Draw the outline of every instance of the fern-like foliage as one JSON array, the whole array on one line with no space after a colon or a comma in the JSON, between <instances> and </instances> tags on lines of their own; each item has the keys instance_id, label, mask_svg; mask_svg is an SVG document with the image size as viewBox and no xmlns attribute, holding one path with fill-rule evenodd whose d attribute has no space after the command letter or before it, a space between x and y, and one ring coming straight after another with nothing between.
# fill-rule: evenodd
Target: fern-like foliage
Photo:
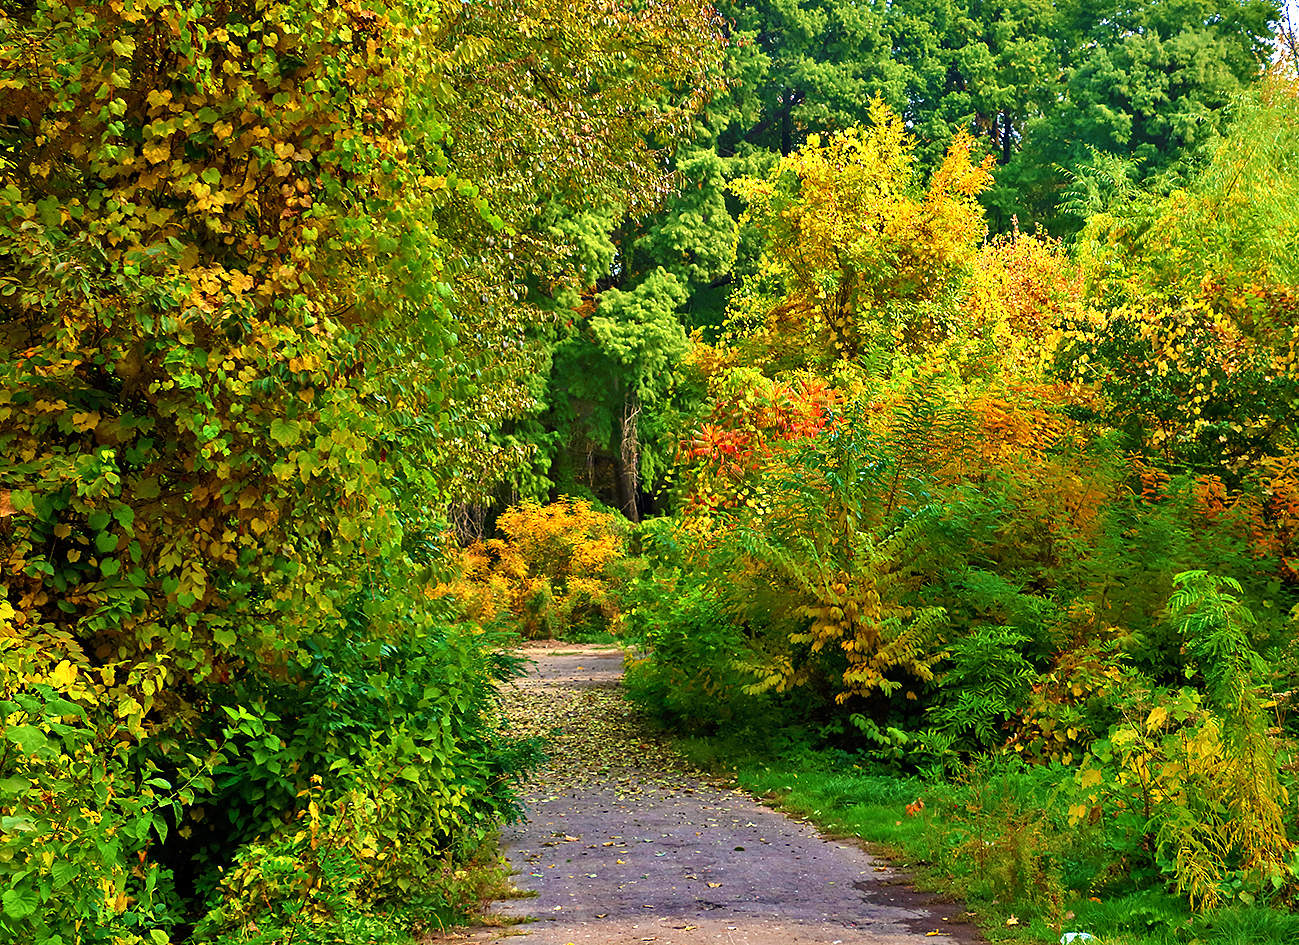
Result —
<instances>
[{"instance_id":1,"label":"fern-like foliage","mask_svg":"<svg viewBox=\"0 0 1299 945\"><path fill-rule=\"evenodd\" d=\"M1268 719L1257 689L1265 668L1246 635L1255 618L1240 600L1241 586L1234 579L1212 576L1202 570L1179 573L1168 609L1179 626L1188 651L1205 678L1206 702L1221 745L1226 806L1230 812L1220 841L1242 859L1243 867L1281 876L1292 847L1286 836L1283 808L1286 793L1279 780L1274 744L1268 733ZM1193 877L1178 872L1179 887L1191 884Z\"/></svg>"},{"instance_id":2,"label":"fern-like foliage","mask_svg":"<svg viewBox=\"0 0 1299 945\"><path fill-rule=\"evenodd\" d=\"M931 716L941 730L971 737L981 746L988 746L1005 737L1000 732L1001 727L1023 707L1037 673L1020 652L1029 639L1011 628L1002 626L984 626L947 646L950 665L941 678L942 688L949 698L932 711Z\"/></svg>"},{"instance_id":3,"label":"fern-like foliage","mask_svg":"<svg viewBox=\"0 0 1299 945\"><path fill-rule=\"evenodd\" d=\"M774 630L744 666L755 677L749 691L785 690L833 675L836 701L877 693L888 696L933 677L932 666L942 654L935 642L946 618L943 609L918 605L915 596L924 570L918 565L937 511L930 502L932 468L948 415L939 398L916 394L899 405L885 434L874 433L851 407L820 435L779 453L755 482L756 499L739 522L714 572L727 575L724 591L736 616L747 624L763 623Z\"/></svg>"},{"instance_id":4,"label":"fern-like foliage","mask_svg":"<svg viewBox=\"0 0 1299 945\"><path fill-rule=\"evenodd\" d=\"M1084 800L1069 810L1075 822L1104 812L1110 819L1112 846L1136 860L1151 859L1196 909L1213 908L1234 895L1245 897L1278 891L1294 881L1290 866L1292 847L1285 830L1286 793L1279 780L1275 749L1258 685L1264 668L1246 633L1254 618L1240 600L1240 584L1199 570L1178 574L1168 609L1189 656L1189 668L1203 675L1203 691L1190 687L1145 689L1138 677L1130 682L1122 721L1097 743L1076 777Z\"/></svg>"}]
</instances>

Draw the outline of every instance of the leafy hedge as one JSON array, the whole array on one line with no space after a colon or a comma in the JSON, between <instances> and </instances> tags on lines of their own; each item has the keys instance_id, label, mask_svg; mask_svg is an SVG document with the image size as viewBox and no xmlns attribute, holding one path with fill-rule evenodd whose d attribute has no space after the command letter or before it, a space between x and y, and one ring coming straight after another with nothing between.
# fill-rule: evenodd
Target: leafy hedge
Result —
<instances>
[{"instance_id":1,"label":"leafy hedge","mask_svg":"<svg viewBox=\"0 0 1299 945\"><path fill-rule=\"evenodd\" d=\"M563 8L312 0L51 2L0 2L0 869L0 937L63 943L274 936L297 923L323 937L361 928L400 898L407 909L454 887L433 880L512 811L511 773L524 758L495 728L493 687L510 668L492 655L500 641L454 625L427 591L451 503L485 493L512 458L489 443L502 418L527 408L516 349L532 308L506 303L518 270L495 272L496 259L542 260L553 247L529 230L540 198L565 206L633 179L647 185L663 173L646 136L679 128L699 94L700 51L711 41L706 10L677 2L635 17L596 0ZM557 89L518 82L519 61L580 58L610 110L578 122L562 108L537 127L502 126L478 105L498 84L551 105ZM560 160L529 172L511 154L535 153L534 130L560 148L583 134L600 137L577 169ZM640 36L690 51L628 66L622 45ZM530 278L561 281L560 266L536 267ZM560 82L568 102L586 91Z\"/></svg>"}]
</instances>

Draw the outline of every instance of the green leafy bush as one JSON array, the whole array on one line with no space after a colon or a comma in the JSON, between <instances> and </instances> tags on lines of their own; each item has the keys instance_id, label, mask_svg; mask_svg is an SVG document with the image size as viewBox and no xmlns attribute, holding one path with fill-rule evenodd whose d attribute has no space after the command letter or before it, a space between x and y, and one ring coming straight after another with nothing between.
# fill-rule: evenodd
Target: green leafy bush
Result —
<instances>
[{"instance_id":1,"label":"green leafy bush","mask_svg":"<svg viewBox=\"0 0 1299 945\"><path fill-rule=\"evenodd\" d=\"M682 579L655 590L663 599L641 603L633 613L634 629L643 651L628 659L625 680L628 696L665 722L685 731L710 731L760 724L772 700L744 692L749 679L737 665L737 655L745 650L745 639L708 587L698 581Z\"/></svg>"},{"instance_id":2,"label":"green leafy bush","mask_svg":"<svg viewBox=\"0 0 1299 945\"><path fill-rule=\"evenodd\" d=\"M1235 595L1241 590L1236 582L1197 571L1180 574L1168 609L1183 637L1189 658L1188 675L1203 674L1203 691L1184 686L1177 689L1143 688L1131 680L1123 705L1123 718L1094 747L1076 779L1083 798L1070 809L1073 820L1103 819L1109 827L1111 845L1137 869L1157 867L1196 908L1213 907L1233 898L1252 903L1257 896L1276 893L1294 882L1290 864L1292 847L1286 828L1287 797L1278 777L1277 750L1258 690L1264 667L1244 632L1254 618Z\"/></svg>"},{"instance_id":3,"label":"green leafy bush","mask_svg":"<svg viewBox=\"0 0 1299 945\"><path fill-rule=\"evenodd\" d=\"M188 771L179 776L133 751L141 720L127 705L105 706L97 686L65 659L51 665L47 653L12 637L0 637L0 719L4 720L0 760L0 875L5 876L0 931L12 941L131 944L150 934L165 941L169 930L184 919L176 903L171 871L149 856L152 847L168 838L184 807L212 788L211 768L216 757L192 758ZM105 666L102 676L113 677L115 669Z\"/></svg>"},{"instance_id":4,"label":"green leafy bush","mask_svg":"<svg viewBox=\"0 0 1299 945\"><path fill-rule=\"evenodd\" d=\"M513 780L534 751L528 743L514 744L498 727L495 708L496 686L519 670L517 661L500 651L507 639L467 627L430 623L392 642L374 641L354 624L336 639L318 639L309 650L309 660L282 680L251 673L218 695L224 716L219 735L227 747L215 773L215 790L187 846L201 839L212 864L222 863L239 843L272 837L299 808L298 798L314 776L326 803L368 784L382 797L373 814L393 820L372 823L367 829L394 859L380 870L378 857L370 858L360 891L370 896L403 895L424 885L420 873L453 850L473 851L501 822L516 815Z\"/></svg>"},{"instance_id":5,"label":"green leafy bush","mask_svg":"<svg viewBox=\"0 0 1299 945\"><path fill-rule=\"evenodd\" d=\"M967 738L975 748L993 747L1006 740L1005 725L1018 715L1026 702L1030 688L1038 674L1019 650L1028 638L1007 627L982 627L948 645L948 662L940 671L941 702L930 712L933 722L942 729Z\"/></svg>"}]
</instances>

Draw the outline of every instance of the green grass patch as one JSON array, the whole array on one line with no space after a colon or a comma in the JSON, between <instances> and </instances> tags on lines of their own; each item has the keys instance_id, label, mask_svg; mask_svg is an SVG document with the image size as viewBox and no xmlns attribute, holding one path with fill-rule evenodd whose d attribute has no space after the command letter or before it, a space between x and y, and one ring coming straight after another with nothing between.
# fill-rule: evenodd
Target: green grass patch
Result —
<instances>
[{"instance_id":1,"label":"green grass patch","mask_svg":"<svg viewBox=\"0 0 1299 945\"><path fill-rule=\"evenodd\" d=\"M912 875L919 888L966 902L991 942L1058 943L1065 932L1088 932L1096 937L1096 945L1291 945L1299 940L1299 916L1262 905L1230 907L1207 915L1194 915L1183 901L1166 890L1160 877L1131 877L1116 862L1099 827L1069 827L1064 811L1053 805L1056 787L1067 771L992 761L971 770L959 781L936 783L870 768L842 752L795 749L772 755L755 754L739 740L683 739L680 745L692 762L708 769L732 771L740 787L786 812L809 820L829 835L858 839Z\"/></svg>"}]
</instances>

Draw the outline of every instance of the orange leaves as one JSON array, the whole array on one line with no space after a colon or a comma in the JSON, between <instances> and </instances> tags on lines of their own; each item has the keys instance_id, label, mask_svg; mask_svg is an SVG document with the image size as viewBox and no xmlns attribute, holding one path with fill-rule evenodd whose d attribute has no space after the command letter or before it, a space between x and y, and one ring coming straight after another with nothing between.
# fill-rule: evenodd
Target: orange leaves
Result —
<instances>
[{"instance_id":1,"label":"orange leaves","mask_svg":"<svg viewBox=\"0 0 1299 945\"><path fill-rule=\"evenodd\" d=\"M433 588L433 595L454 597L466 616L482 624L506 619L530 638L556 637L569 629L616 630L622 616L617 592L624 577L619 568L625 556L624 526L616 514L596 510L588 501L565 498L545 506L528 499L504 512L496 522L503 537L474 543L461 552L458 578Z\"/></svg>"},{"instance_id":2,"label":"orange leaves","mask_svg":"<svg viewBox=\"0 0 1299 945\"><path fill-rule=\"evenodd\" d=\"M1228 506L1228 493L1224 482L1217 475L1206 475L1197 478L1195 482L1195 497L1205 518L1212 521L1218 518Z\"/></svg>"},{"instance_id":3,"label":"orange leaves","mask_svg":"<svg viewBox=\"0 0 1299 945\"><path fill-rule=\"evenodd\" d=\"M968 407L976 426L973 442L981 463L995 465L1041 458L1043 454L1055 447L1071 426L1059 410L1060 405L1049 389L1021 389L977 396Z\"/></svg>"},{"instance_id":4,"label":"orange leaves","mask_svg":"<svg viewBox=\"0 0 1299 945\"><path fill-rule=\"evenodd\" d=\"M708 419L688 435L680 446L679 461L686 466L683 478L687 486L689 505L693 507L731 508L744 502L738 483L765 461L777 444L809 438L823 431L830 422L832 408L839 402L839 394L820 378L809 377L790 382L771 382L754 377L754 385L715 402Z\"/></svg>"},{"instance_id":5,"label":"orange leaves","mask_svg":"<svg viewBox=\"0 0 1299 945\"><path fill-rule=\"evenodd\" d=\"M1134 455L1129 462L1131 468L1138 478L1141 486L1141 497L1147 502L1156 502L1161 501L1167 497L1167 490L1171 480L1171 475L1163 469L1147 462L1140 457Z\"/></svg>"}]
</instances>

